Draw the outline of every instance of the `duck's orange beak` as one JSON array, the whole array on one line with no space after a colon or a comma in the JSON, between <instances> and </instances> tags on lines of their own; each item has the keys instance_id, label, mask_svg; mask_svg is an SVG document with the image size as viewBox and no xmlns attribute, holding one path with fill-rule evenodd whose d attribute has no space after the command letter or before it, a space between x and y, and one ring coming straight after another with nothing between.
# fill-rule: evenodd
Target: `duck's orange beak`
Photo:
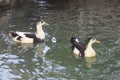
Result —
<instances>
[{"instance_id":1,"label":"duck's orange beak","mask_svg":"<svg viewBox=\"0 0 120 80\"><path fill-rule=\"evenodd\" d=\"M100 43L100 41L98 40L94 41L97 43Z\"/></svg>"},{"instance_id":2,"label":"duck's orange beak","mask_svg":"<svg viewBox=\"0 0 120 80\"><path fill-rule=\"evenodd\" d=\"M45 25L49 25L49 24L45 22Z\"/></svg>"}]
</instances>

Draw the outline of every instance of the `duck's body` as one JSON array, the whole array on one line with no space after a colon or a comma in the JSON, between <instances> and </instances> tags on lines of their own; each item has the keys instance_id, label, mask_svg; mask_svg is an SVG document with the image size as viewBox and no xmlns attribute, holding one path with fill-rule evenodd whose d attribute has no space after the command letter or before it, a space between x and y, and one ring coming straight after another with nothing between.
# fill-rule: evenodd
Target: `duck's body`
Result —
<instances>
[{"instance_id":1,"label":"duck's body","mask_svg":"<svg viewBox=\"0 0 120 80\"><path fill-rule=\"evenodd\" d=\"M49 25L47 23L43 22L38 22L36 28L37 28L37 32L35 33L27 32L23 32L15 31L17 32L10 31L9 33L10 37L11 35L12 37L15 42L24 43L29 43L40 42L44 40L45 38L45 34L42 28L42 25Z\"/></svg>"},{"instance_id":2,"label":"duck's body","mask_svg":"<svg viewBox=\"0 0 120 80\"><path fill-rule=\"evenodd\" d=\"M97 43L101 43L94 38L90 38L88 41L87 45L84 44L78 41L79 40L75 37L73 37L72 36L71 41L72 46L71 47L74 54L82 57L91 57L96 56L96 53L92 47L92 44L96 42Z\"/></svg>"}]
</instances>

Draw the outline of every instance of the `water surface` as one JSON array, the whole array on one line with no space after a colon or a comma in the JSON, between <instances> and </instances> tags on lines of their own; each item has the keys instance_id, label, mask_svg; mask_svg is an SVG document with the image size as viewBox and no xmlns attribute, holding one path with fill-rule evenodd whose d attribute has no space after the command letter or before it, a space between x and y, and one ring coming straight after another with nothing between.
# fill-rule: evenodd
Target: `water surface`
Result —
<instances>
[{"instance_id":1,"label":"water surface","mask_svg":"<svg viewBox=\"0 0 120 80\"><path fill-rule=\"evenodd\" d=\"M64 1L58 4L56 4L53 2L45 2L47 1L41 2L37 2L37 0L34 4L33 2L20 7L16 7L11 9L0 12L0 75L0 79L3 80L119 80L120 78L120 57L119 59L120 51L120 6L117 1L118 0L111 2L94 1L94 0L89 3L85 1L71 1L67 0L66 2ZM38 44L18 44L14 43L10 37L8 36L8 32L11 30L36 32L36 26L35 28L36 22L37 22L42 19L49 23L51 25L44 27L44 30L46 34L46 38L45 42ZM72 57L71 54L71 49L70 47L71 45L69 41L72 35L72 34L76 35L79 39L81 42L85 42L85 40L89 37L95 36L97 39L101 41L101 44L94 44L93 46L97 54L97 56L96 57L88 58L80 58ZM54 36L57 40L55 44L51 41ZM61 4L65 4L62 7Z\"/></svg>"}]
</instances>

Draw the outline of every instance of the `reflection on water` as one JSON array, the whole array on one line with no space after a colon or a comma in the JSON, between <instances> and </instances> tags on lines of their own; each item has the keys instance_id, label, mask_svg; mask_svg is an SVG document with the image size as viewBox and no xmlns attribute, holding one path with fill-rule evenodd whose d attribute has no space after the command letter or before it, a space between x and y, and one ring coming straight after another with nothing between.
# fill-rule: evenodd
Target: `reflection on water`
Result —
<instances>
[{"instance_id":1,"label":"reflection on water","mask_svg":"<svg viewBox=\"0 0 120 80\"><path fill-rule=\"evenodd\" d=\"M39 80L43 79L48 80L64 79L66 80L70 79L77 80L91 80L95 79L106 80L119 80L120 72L120 59L119 61L120 45L120 9L120 1L118 0L114 0L108 1L104 0L100 1L100 0L85 1L79 0L64 0L59 1L57 0L53 0L53 2L50 1L52 0L33 0L37 2L35 3L30 3L25 5L21 7L17 7L6 11L0 12L0 21L1 19L0 26L0 79L3 80L14 80L18 79L23 80ZM41 19L42 19L44 20L50 24L49 26L44 28L44 29L46 33L46 41L42 43L38 44L17 44L12 41L8 36L8 34L9 30L26 31L35 32L36 30L35 24ZM72 35L73 34L74 34L79 38L81 42L83 42L90 36L94 36L101 41L101 44L97 45L96 44L93 46L97 54L97 56L96 57L88 58L76 58L74 57L70 58L69 56L71 52L70 46L70 39ZM58 2L60 3L55 3ZM62 4L63 6L60 5Z\"/></svg>"},{"instance_id":2,"label":"reflection on water","mask_svg":"<svg viewBox=\"0 0 120 80\"><path fill-rule=\"evenodd\" d=\"M39 68L42 63L40 62L43 61L41 62L45 61L46 63L45 56L46 54L50 48L51 47L49 47L44 43L33 45L35 44L21 44L16 43L12 44L11 46L11 43L8 47L8 50L10 51L6 51L11 53L4 53L0 55L0 73L1 71L0 75L1 77L0 79L6 79L4 80L15 79L33 79L37 77L35 76L33 76L39 73L38 70L39 72ZM33 67L35 66L39 67L37 68ZM9 48L10 46L10 50ZM16 52L18 53L15 53ZM28 63L30 64L27 64ZM7 74L9 75L6 75Z\"/></svg>"},{"instance_id":3,"label":"reflection on water","mask_svg":"<svg viewBox=\"0 0 120 80\"><path fill-rule=\"evenodd\" d=\"M93 67L92 66L92 62L93 64L96 60L96 57L89 57L91 58L87 57L89 58L85 58L86 62L86 66L89 68Z\"/></svg>"},{"instance_id":4,"label":"reflection on water","mask_svg":"<svg viewBox=\"0 0 120 80\"><path fill-rule=\"evenodd\" d=\"M87 57L83 58L83 62L84 62L87 68L92 68L92 64L95 63L96 59L96 57ZM79 56L74 54L73 52L72 54L70 54L69 58L76 58L77 59L81 58L82 60L82 57ZM85 62L84 60L85 58Z\"/></svg>"}]
</instances>

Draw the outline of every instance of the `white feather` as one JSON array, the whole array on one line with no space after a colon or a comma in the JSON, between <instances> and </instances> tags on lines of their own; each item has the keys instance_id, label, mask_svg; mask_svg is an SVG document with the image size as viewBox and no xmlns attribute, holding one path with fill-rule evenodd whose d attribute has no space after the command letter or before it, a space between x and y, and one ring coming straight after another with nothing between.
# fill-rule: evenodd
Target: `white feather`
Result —
<instances>
[{"instance_id":1,"label":"white feather","mask_svg":"<svg viewBox=\"0 0 120 80\"><path fill-rule=\"evenodd\" d=\"M21 41L16 39L20 36L17 36L12 39L16 42L20 42Z\"/></svg>"},{"instance_id":2,"label":"white feather","mask_svg":"<svg viewBox=\"0 0 120 80\"><path fill-rule=\"evenodd\" d=\"M96 54L94 50L92 49L94 48L87 48L85 51L85 57L91 57L96 56Z\"/></svg>"},{"instance_id":3,"label":"white feather","mask_svg":"<svg viewBox=\"0 0 120 80\"><path fill-rule=\"evenodd\" d=\"M33 43L33 38L29 38L25 37L20 39L22 40L19 42L24 43Z\"/></svg>"},{"instance_id":4,"label":"white feather","mask_svg":"<svg viewBox=\"0 0 120 80\"><path fill-rule=\"evenodd\" d=\"M78 42L80 41L76 38L75 41Z\"/></svg>"},{"instance_id":5,"label":"white feather","mask_svg":"<svg viewBox=\"0 0 120 80\"><path fill-rule=\"evenodd\" d=\"M14 38L13 36L13 40L17 42L26 43L33 43L34 42L34 38L30 38L25 35L26 34L34 34L30 32L21 32L17 31L15 32L17 35L16 37L16 34ZM45 22L38 22L36 27L37 29L37 33L35 33L35 36L40 39L43 40L45 39L45 34L42 28L42 25L50 25L48 24L44 21ZM10 35L11 35L11 34L10 33ZM18 41L18 39L19 39L19 40Z\"/></svg>"},{"instance_id":6,"label":"white feather","mask_svg":"<svg viewBox=\"0 0 120 80\"><path fill-rule=\"evenodd\" d=\"M29 32L20 32L16 31L17 34L22 37L26 37L25 34L32 34Z\"/></svg>"},{"instance_id":7,"label":"white feather","mask_svg":"<svg viewBox=\"0 0 120 80\"><path fill-rule=\"evenodd\" d=\"M75 46L73 52L75 55L79 55L79 51L80 52Z\"/></svg>"},{"instance_id":8,"label":"white feather","mask_svg":"<svg viewBox=\"0 0 120 80\"><path fill-rule=\"evenodd\" d=\"M42 25L44 24L39 24L35 27L37 28L37 32L36 37L37 37L43 40L44 38L45 40L45 34L42 28Z\"/></svg>"}]
</instances>

